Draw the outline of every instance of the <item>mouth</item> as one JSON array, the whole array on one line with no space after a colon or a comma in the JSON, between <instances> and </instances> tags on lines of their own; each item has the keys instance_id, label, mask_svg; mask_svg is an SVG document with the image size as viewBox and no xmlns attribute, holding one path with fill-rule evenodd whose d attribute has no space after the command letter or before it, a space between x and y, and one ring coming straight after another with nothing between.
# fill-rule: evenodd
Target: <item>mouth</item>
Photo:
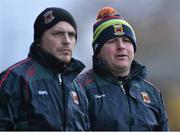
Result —
<instances>
[{"instance_id":1,"label":"mouth","mask_svg":"<svg viewBox=\"0 0 180 132\"><path fill-rule=\"evenodd\" d=\"M123 54L120 54L116 55L116 57L126 57L128 55Z\"/></svg>"},{"instance_id":2,"label":"mouth","mask_svg":"<svg viewBox=\"0 0 180 132\"><path fill-rule=\"evenodd\" d=\"M123 54L119 54L115 56L116 58L123 59L129 57L127 55Z\"/></svg>"},{"instance_id":3,"label":"mouth","mask_svg":"<svg viewBox=\"0 0 180 132\"><path fill-rule=\"evenodd\" d=\"M58 52L60 52L66 55L69 54L71 54L72 51L71 50L66 48L61 48L63 49L58 49Z\"/></svg>"}]
</instances>

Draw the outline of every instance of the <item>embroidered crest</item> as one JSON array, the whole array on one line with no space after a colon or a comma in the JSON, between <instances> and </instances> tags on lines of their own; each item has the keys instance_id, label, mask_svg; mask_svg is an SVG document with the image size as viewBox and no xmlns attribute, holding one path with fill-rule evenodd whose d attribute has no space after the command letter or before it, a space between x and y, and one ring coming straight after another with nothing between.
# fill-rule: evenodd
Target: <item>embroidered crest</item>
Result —
<instances>
[{"instance_id":1,"label":"embroidered crest","mask_svg":"<svg viewBox=\"0 0 180 132\"><path fill-rule=\"evenodd\" d=\"M54 18L53 13L52 15L53 11L48 11L43 15L44 17L45 24L47 24L51 22Z\"/></svg>"},{"instance_id":2,"label":"embroidered crest","mask_svg":"<svg viewBox=\"0 0 180 132\"><path fill-rule=\"evenodd\" d=\"M141 92L142 97L144 102L147 103L151 103L148 93L144 92Z\"/></svg>"},{"instance_id":3,"label":"embroidered crest","mask_svg":"<svg viewBox=\"0 0 180 132\"><path fill-rule=\"evenodd\" d=\"M116 24L112 25L114 26L114 35L119 35L117 36L122 35L124 34L123 28L121 24Z\"/></svg>"},{"instance_id":4,"label":"embroidered crest","mask_svg":"<svg viewBox=\"0 0 180 132\"><path fill-rule=\"evenodd\" d=\"M77 93L73 91L70 92L70 93L74 102L77 104L79 104Z\"/></svg>"}]
</instances>

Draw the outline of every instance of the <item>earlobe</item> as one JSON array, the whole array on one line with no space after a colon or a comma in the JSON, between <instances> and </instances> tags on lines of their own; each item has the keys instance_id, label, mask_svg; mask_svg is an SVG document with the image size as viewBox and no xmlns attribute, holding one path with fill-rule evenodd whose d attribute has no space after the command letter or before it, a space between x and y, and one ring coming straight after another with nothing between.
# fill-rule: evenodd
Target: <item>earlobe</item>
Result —
<instances>
[{"instance_id":1,"label":"earlobe","mask_svg":"<svg viewBox=\"0 0 180 132\"><path fill-rule=\"evenodd\" d=\"M39 47L40 47L40 43L35 44Z\"/></svg>"},{"instance_id":2,"label":"earlobe","mask_svg":"<svg viewBox=\"0 0 180 132\"><path fill-rule=\"evenodd\" d=\"M40 39L36 39L34 43L37 47L40 47Z\"/></svg>"}]
</instances>

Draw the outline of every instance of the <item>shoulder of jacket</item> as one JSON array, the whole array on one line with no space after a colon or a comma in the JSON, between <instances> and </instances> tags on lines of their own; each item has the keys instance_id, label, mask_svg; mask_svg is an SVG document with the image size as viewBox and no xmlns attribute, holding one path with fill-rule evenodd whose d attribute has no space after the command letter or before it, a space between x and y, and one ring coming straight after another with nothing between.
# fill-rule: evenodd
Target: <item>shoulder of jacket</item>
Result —
<instances>
[{"instance_id":1,"label":"shoulder of jacket","mask_svg":"<svg viewBox=\"0 0 180 132\"><path fill-rule=\"evenodd\" d=\"M144 82L149 85L153 88L160 93L160 90L151 82L149 80L143 79Z\"/></svg>"},{"instance_id":2,"label":"shoulder of jacket","mask_svg":"<svg viewBox=\"0 0 180 132\"><path fill-rule=\"evenodd\" d=\"M92 83L93 81L93 76L92 78L93 74L93 70L91 69L77 76L75 80L77 82L82 86L84 87Z\"/></svg>"},{"instance_id":3,"label":"shoulder of jacket","mask_svg":"<svg viewBox=\"0 0 180 132\"><path fill-rule=\"evenodd\" d=\"M25 59L21 61L20 61L15 64L11 66L7 69L1 73L0 85L1 87L3 83L9 78L9 80L12 76L14 79L15 75L17 77L21 75L22 74L24 74L24 70L22 70L22 66L30 60L32 59L30 58L26 58L28 59Z\"/></svg>"},{"instance_id":4,"label":"shoulder of jacket","mask_svg":"<svg viewBox=\"0 0 180 132\"><path fill-rule=\"evenodd\" d=\"M27 64L30 65L28 64L31 60L31 58L27 58L25 59L20 61L9 67L6 71L10 72L14 71L12 72L17 72L25 69L25 68Z\"/></svg>"}]
</instances>

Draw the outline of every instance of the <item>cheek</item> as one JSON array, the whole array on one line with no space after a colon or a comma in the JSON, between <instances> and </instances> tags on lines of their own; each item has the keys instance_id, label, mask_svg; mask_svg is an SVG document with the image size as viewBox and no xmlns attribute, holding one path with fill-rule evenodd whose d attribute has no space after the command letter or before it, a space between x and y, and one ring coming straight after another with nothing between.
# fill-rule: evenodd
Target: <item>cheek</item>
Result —
<instances>
[{"instance_id":1,"label":"cheek","mask_svg":"<svg viewBox=\"0 0 180 132\"><path fill-rule=\"evenodd\" d=\"M114 50L113 48L109 48L108 50L107 48L105 55L107 59L113 60L115 51Z\"/></svg>"},{"instance_id":2,"label":"cheek","mask_svg":"<svg viewBox=\"0 0 180 132\"><path fill-rule=\"evenodd\" d=\"M51 40L49 39L44 39L42 42L42 43L41 47L45 50L51 53L52 52L54 52L57 47L57 44Z\"/></svg>"},{"instance_id":3,"label":"cheek","mask_svg":"<svg viewBox=\"0 0 180 132\"><path fill-rule=\"evenodd\" d=\"M103 49L103 51L101 53L102 58L105 60L109 60L109 59L114 57L112 57L114 52L112 49L108 48L107 49Z\"/></svg>"},{"instance_id":4,"label":"cheek","mask_svg":"<svg viewBox=\"0 0 180 132\"><path fill-rule=\"evenodd\" d=\"M75 47L76 43L74 42L73 42L70 47L71 47L72 51Z\"/></svg>"},{"instance_id":5,"label":"cheek","mask_svg":"<svg viewBox=\"0 0 180 132\"><path fill-rule=\"evenodd\" d=\"M106 47L108 48L104 47L103 50L103 54L106 55L110 55L114 53L114 49L110 47Z\"/></svg>"},{"instance_id":6,"label":"cheek","mask_svg":"<svg viewBox=\"0 0 180 132\"><path fill-rule=\"evenodd\" d=\"M132 48L128 50L128 53L132 60L134 59L134 54L135 56L134 51L134 49Z\"/></svg>"}]
</instances>

